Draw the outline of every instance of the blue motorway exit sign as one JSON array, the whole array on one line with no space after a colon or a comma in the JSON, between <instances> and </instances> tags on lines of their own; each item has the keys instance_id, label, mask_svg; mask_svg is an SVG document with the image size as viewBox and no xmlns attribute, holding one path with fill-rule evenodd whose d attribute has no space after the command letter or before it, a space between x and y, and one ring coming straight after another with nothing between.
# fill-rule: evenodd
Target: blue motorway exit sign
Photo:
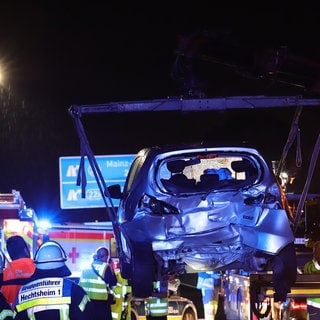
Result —
<instances>
[{"instance_id":1,"label":"blue motorway exit sign","mask_svg":"<svg viewBox=\"0 0 320 320\"><path fill-rule=\"evenodd\" d=\"M87 158L85 158L85 170L87 182L85 193L86 197L82 198L81 186L76 186L78 172L80 163L80 157L60 157L59 160L60 184L60 203L61 209L99 208L105 206L101 193L94 176L91 167ZM107 185L118 184L123 188L128 172L135 155L130 154L128 155L119 155L99 156L95 156L97 162ZM116 207L119 203L119 200L115 199L111 199Z\"/></svg>"}]
</instances>

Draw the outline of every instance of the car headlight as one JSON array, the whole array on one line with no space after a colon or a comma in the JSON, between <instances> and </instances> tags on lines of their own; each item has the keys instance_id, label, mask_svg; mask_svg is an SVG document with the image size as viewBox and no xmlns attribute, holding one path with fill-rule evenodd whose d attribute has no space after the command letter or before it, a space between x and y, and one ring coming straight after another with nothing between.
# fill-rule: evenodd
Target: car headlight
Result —
<instances>
[{"instance_id":1,"label":"car headlight","mask_svg":"<svg viewBox=\"0 0 320 320\"><path fill-rule=\"evenodd\" d=\"M140 205L140 209L149 211L151 213L149 214L160 215L175 215L179 214L179 212L177 208L169 204L159 200L154 197L148 195L144 195L141 200Z\"/></svg>"}]
</instances>

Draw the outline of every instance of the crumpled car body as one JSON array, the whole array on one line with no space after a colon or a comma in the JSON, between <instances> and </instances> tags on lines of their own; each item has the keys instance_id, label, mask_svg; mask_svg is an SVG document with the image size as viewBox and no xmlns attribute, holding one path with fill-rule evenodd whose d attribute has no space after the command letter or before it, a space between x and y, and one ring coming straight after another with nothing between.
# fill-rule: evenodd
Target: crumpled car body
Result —
<instances>
[{"instance_id":1,"label":"crumpled car body","mask_svg":"<svg viewBox=\"0 0 320 320\"><path fill-rule=\"evenodd\" d=\"M234 269L241 269L252 272L272 271L274 276L275 299L284 301L296 276L296 261L292 228L292 219L289 208L285 204L283 191L272 170L258 151L252 148L233 146L223 147L184 146L145 148L137 154L131 166L117 211L116 236L118 243L120 266L123 276L131 281L133 295L144 298L152 293L152 281L162 280L171 275L203 271Z\"/></svg>"}]
</instances>

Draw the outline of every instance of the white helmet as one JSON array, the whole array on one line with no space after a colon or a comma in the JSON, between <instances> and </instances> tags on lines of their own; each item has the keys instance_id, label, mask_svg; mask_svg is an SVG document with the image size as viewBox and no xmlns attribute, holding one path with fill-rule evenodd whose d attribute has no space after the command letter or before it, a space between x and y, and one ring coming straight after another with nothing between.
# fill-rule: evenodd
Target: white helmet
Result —
<instances>
[{"instance_id":1,"label":"white helmet","mask_svg":"<svg viewBox=\"0 0 320 320\"><path fill-rule=\"evenodd\" d=\"M45 270L50 269L54 269L59 268L65 266L65 262L67 259L67 257L65 252L59 243L50 240L42 244L38 249L35 255L34 260L36 264L36 268L39 269Z\"/></svg>"}]
</instances>

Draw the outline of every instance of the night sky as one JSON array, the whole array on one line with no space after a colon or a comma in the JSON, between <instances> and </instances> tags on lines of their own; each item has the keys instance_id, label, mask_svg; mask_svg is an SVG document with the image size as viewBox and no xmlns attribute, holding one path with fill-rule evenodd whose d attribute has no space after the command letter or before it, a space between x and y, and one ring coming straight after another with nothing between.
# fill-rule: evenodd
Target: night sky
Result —
<instances>
[{"instance_id":1,"label":"night sky","mask_svg":"<svg viewBox=\"0 0 320 320\"><path fill-rule=\"evenodd\" d=\"M318 39L320 14L317 8L278 4L265 7L215 7L213 2L192 1L130 2L118 5L91 1L76 5L57 1L35 5L3 0L0 6L0 68L4 77L0 94L0 143L1 149L0 192L10 192L12 188L20 191L28 207L33 207L40 217L48 216L59 221L82 219L86 221L105 218L104 210L82 210L64 211L60 209L58 157L79 155L79 141L67 109L73 104L92 104L116 101L158 99L189 94L201 94L208 97L243 95L302 95L309 97L319 97L320 46ZM109 114L93 120L88 124L95 154L122 154L135 153L144 146L186 141L200 141L248 143L257 147L269 161L279 159L290 129L294 109L282 110L210 112L193 114L167 113ZM301 120L301 138L304 161L302 170L307 170L312 149L318 134L319 111L313 109L304 111ZM262 54L276 49L280 50L277 68ZM294 146L289 152L294 165L295 150ZM267 71L276 71L276 76L266 76ZM182 58L177 64L177 53L181 53Z\"/></svg>"}]
</instances>

